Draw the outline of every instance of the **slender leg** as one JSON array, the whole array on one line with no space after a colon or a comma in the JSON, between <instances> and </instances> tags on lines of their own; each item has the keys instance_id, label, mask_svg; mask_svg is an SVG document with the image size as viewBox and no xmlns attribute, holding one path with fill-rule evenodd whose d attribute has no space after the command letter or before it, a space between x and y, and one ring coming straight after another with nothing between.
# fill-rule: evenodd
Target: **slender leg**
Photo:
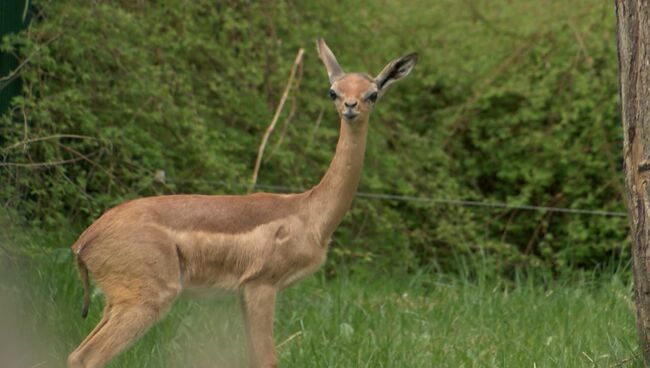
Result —
<instances>
[{"instance_id":1,"label":"slender leg","mask_svg":"<svg viewBox=\"0 0 650 368\"><path fill-rule=\"evenodd\" d=\"M255 368L272 368L277 367L277 360L273 338L273 323L275 304L277 289L271 285L257 284L244 286L242 298L242 307L249 343L251 356L250 361L251 366Z\"/></svg>"},{"instance_id":2,"label":"slender leg","mask_svg":"<svg viewBox=\"0 0 650 368\"><path fill-rule=\"evenodd\" d=\"M102 368L113 358L131 345L147 331L168 309L180 291L180 285L172 285L154 287L154 281L139 283L132 283L133 291L126 292L121 288L122 294L107 295L107 307L102 321L105 321L103 326L98 326L89 336L69 357L68 364L70 368ZM141 284L149 285L145 290Z\"/></svg>"},{"instance_id":3,"label":"slender leg","mask_svg":"<svg viewBox=\"0 0 650 368\"><path fill-rule=\"evenodd\" d=\"M107 303L102 313L102 316L100 320L94 328L87 336L79 345L77 349L78 350L90 340L106 323L107 322L110 315L110 307Z\"/></svg>"},{"instance_id":4,"label":"slender leg","mask_svg":"<svg viewBox=\"0 0 650 368\"><path fill-rule=\"evenodd\" d=\"M69 354L68 361L68 367L80 367L81 362L79 358L80 356L80 352L90 339L96 335L105 325L108 321L110 314L110 307L107 303L103 312L102 317L95 327L70 355Z\"/></svg>"},{"instance_id":5,"label":"slender leg","mask_svg":"<svg viewBox=\"0 0 650 368\"><path fill-rule=\"evenodd\" d=\"M141 337L155 321L157 321L160 315L158 308L147 305L133 305L124 304L114 306L111 310L111 314L104 326L91 338L75 352L77 361L75 362L76 366L71 365L71 367L88 367L97 368L104 367L106 363Z\"/></svg>"}]
</instances>

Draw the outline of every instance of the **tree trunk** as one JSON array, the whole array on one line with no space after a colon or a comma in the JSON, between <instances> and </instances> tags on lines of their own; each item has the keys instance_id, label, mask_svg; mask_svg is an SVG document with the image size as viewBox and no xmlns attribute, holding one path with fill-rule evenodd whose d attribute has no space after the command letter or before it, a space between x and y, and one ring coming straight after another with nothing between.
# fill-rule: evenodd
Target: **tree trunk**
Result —
<instances>
[{"instance_id":1,"label":"tree trunk","mask_svg":"<svg viewBox=\"0 0 650 368\"><path fill-rule=\"evenodd\" d=\"M622 123L624 130L624 157L627 194L627 205L630 221L632 244L634 291L637 310L637 330L640 345L646 367L650 364L650 237L650 225L647 220L650 209L650 37L650 6L648 0L615 0L617 19L619 73L619 90L621 102Z\"/></svg>"}]
</instances>

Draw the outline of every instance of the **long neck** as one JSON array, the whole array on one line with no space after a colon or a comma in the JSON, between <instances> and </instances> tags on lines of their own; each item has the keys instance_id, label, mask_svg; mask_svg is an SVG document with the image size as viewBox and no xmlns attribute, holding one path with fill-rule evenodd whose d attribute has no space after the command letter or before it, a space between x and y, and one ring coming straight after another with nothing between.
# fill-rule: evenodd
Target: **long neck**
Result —
<instances>
[{"instance_id":1,"label":"long neck","mask_svg":"<svg viewBox=\"0 0 650 368\"><path fill-rule=\"evenodd\" d=\"M350 207L356 193L362 170L365 153L368 124L368 117L351 124L341 119L340 134L334 157L327 171L318 185L312 188L308 201L308 207L312 214L311 218L315 220L315 227L322 239L329 239Z\"/></svg>"}]
</instances>

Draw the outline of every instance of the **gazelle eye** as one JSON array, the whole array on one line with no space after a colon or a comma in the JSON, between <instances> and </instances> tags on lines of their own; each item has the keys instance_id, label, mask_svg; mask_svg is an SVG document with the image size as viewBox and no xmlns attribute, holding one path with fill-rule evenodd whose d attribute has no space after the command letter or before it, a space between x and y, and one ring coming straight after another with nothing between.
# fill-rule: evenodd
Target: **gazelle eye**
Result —
<instances>
[{"instance_id":1,"label":"gazelle eye","mask_svg":"<svg viewBox=\"0 0 650 368\"><path fill-rule=\"evenodd\" d=\"M372 92L367 98L367 100L373 102L371 103L375 103L378 97L378 93L376 92Z\"/></svg>"},{"instance_id":2,"label":"gazelle eye","mask_svg":"<svg viewBox=\"0 0 650 368\"><path fill-rule=\"evenodd\" d=\"M329 95L332 100L336 100L338 98L338 94L332 89L329 90Z\"/></svg>"}]
</instances>

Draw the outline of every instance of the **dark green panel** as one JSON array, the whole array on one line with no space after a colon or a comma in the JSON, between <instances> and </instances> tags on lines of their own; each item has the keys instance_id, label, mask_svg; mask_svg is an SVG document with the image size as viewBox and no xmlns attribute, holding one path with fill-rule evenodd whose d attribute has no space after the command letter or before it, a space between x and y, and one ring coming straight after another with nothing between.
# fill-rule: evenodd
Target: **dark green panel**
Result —
<instances>
[{"instance_id":1,"label":"dark green panel","mask_svg":"<svg viewBox=\"0 0 650 368\"><path fill-rule=\"evenodd\" d=\"M28 24L29 18L27 10L29 6L29 0L2 0L0 3L0 39L8 34L20 31ZM9 106L10 99L20 92L20 80L17 78L8 83L4 80L0 81L0 114L4 113ZM10 74L18 65L18 60L13 56L9 54L0 52L0 78L4 78Z\"/></svg>"}]
</instances>

